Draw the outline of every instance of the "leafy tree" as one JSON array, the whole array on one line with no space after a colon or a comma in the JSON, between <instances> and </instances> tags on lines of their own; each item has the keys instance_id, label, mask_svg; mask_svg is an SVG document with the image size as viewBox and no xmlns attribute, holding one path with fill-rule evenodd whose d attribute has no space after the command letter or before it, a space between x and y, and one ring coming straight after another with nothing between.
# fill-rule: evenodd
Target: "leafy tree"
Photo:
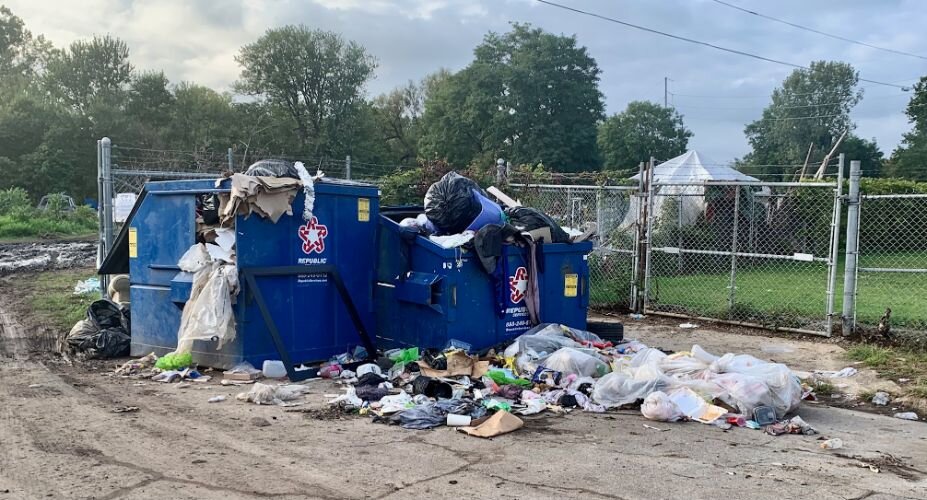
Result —
<instances>
[{"instance_id":1,"label":"leafy tree","mask_svg":"<svg viewBox=\"0 0 927 500\"><path fill-rule=\"evenodd\" d=\"M857 160L861 161L861 171L864 177L880 177L883 169L883 159L884 155L877 144L875 138L871 140L863 139L855 135L850 135L846 137L838 148L835 154L844 153L846 162L844 169L844 177L848 179L849 175L850 161Z\"/></svg>"},{"instance_id":2,"label":"leafy tree","mask_svg":"<svg viewBox=\"0 0 927 500\"><path fill-rule=\"evenodd\" d=\"M680 155L686 151L689 138L694 134L684 126L682 116L673 109L644 101L632 101L624 111L607 118L598 128L598 146L606 168L613 169L634 169L639 162L648 160L652 156L664 160Z\"/></svg>"},{"instance_id":3,"label":"leafy tree","mask_svg":"<svg viewBox=\"0 0 927 500\"><path fill-rule=\"evenodd\" d=\"M418 143L421 133L421 117L424 109L425 89L428 84L424 79L420 85L410 81L405 85L375 98L371 104L377 121L377 127L380 135L378 139L384 142L396 162L407 163L414 161L418 156Z\"/></svg>"},{"instance_id":4,"label":"leafy tree","mask_svg":"<svg viewBox=\"0 0 927 500\"><path fill-rule=\"evenodd\" d=\"M515 23L506 34L489 33L474 51L475 59L469 66L440 84L426 102L424 134L419 147L426 157L434 154L460 166L475 160L486 161L497 154L506 156L515 163L544 163L560 170L584 170L598 165L596 146L596 124L603 116L602 96L598 88L600 69L585 48L578 45L575 37L553 35L528 25Z\"/></svg>"},{"instance_id":5,"label":"leafy tree","mask_svg":"<svg viewBox=\"0 0 927 500\"><path fill-rule=\"evenodd\" d=\"M893 153L890 164L887 169L892 176L918 180L927 180L927 76L921 78L919 82L914 85L914 92L906 110L906 114L913 126L912 130L904 135L902 143Z\"/></svg>"},{"instance_id":6,"label":"leafy tree","mask_svg":"<svg viewBox=\"0 0 927 500\"><path fill-rule=\"evenodd\" d=\"M44 65L52 51L50 43L42 36L34 37L32 33L26 29L22 19L14 15L11 10L0 4L0 76L0 90L8 90L28 84L35 76L40 67Z\"/></svg>"},{"instance_id":7,"label":"leafy tree","mask_svg":"<svg viewBox=\"0 0 927 500\"><path fill-rule=\"evenodd\" d=\"M376 61L363 47L352 41L346 41L336 33L312 29L299 25L268 30L260 39L243 47L236 59L243 69L237 86L242 92L263 97L271 103L286 109L295 124L297 135L302 145L316 154L327 154L341 146L348 139L338 132L347 124L346 120L362 100L364 86L376 67Z\"/></svg>"},{"instance_id":8,"label":"leafy tree","mask_svg":"<svg viewBox=\"0 0 927 500\"><path fill-rule=\"evenodd\" d=\"M170 142L178 149L197 151L215 150L222 151L233 143L235 116L231 96L227 94L221 94L207 87L186 82L182 82L174 90L171 120L171 130L168 135Z\"/></svg>"},{"instance_id":9,"label":"leafy tree","mask_svg":"<svg viewBox=\"0 0 927 500\"><path fill-rule=\"evenodd\" d=\"M108 36L96 36L90 41L77 41L72 43L67 50L56 53L49 62L45 76L45 83L51 94L64 104L77 110L83 114L88 114L99 101L110 100L112 105L121 104L125 90L131 81L133 68L129 61L129 48L123 40Z\"/></svg>"},{"instance_id":10,"label":"leafy tree","mask_svg":"<svg viewBox=\"0 0 927 500\"><path fill-rule=\"evenodd\" d=\"M175 103L175 98L168 87L169 83L163 72L147 72L134 76L128 92L128 102L126 108L126 112L139 129L139 140L148 145L157 145L162 144L158 139L165 133L165 129L170 124Z\"/></svg>"},{"instance_id":11,"label":"leafy tree","mask_svg":"<svg viewBox=\"0 0 927 500\"><path fill-rule=\"evenodd\" d=\"M745 133L752 149L745 159L746 164L760 165L803 164L810 144L814 143L815 158L819 162L843 132L851 132L855 126L849 117L849 113L862 97L862 91L857 89L858 73L848 64L839 62L817 61L812 63L809 70L799 69L792 72L772 94L770 105L765 108L760 119L746 126ZM779 169L758 171L786 175Z\"/></svg>"}]
</instances>

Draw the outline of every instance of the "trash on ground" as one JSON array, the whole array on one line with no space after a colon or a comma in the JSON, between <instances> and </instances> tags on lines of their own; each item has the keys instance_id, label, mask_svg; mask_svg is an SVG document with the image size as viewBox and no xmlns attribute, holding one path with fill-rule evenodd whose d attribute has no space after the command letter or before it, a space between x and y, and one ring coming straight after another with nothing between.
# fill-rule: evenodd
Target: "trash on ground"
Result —
<instances>
[{"instance_id":1,"label":"trash on ground","mask_svg":"<svg viewBox=\"0 0 927 500\"><path fill-rule=\"evenodd\" d=\"M77 322L58 346L59 351L73 353L85 359L105 359L124 356L128 355L131 341L130 332L130 325L126 309L111 301L104 299L92 302L88 307L86 318Z\"/></svg>"},{"instance_id":2,"label":"trash on ground","mask_svg":"<svg viewBox=\"0 0 927 500\"><path fill-rule=\"evenodd\" d=\"M223 379L229 381L252 381L258 379L263 375L262 370L258 370L250 363L246 361L242 361L234 366L229 370L223 371Z\"/></svg>"},{"instance_id":3,"label":"trash on ground","mask_svg":"<svg viewBox=\"0 0 927 500\"><path fill-rule=\"evenodd\" d=\"M470 427L461 427L458 430L472 436L486 438L494 437L520 429L525 424L522 420L516 416L506 411L499 411L479 425Z\"/></svg>"},{"instance_id":4,"label":"trash on ground","mask_svg":"<svg viewBox=\"0 0 927 500\"><path fill-rule=\"evenodd\" d=\"M841 439L837 438L831 438L833 439L828 439L820 443L820 447L823 449L835 450L843 448L843 443Z\"/></svg>"},{"instance_id":5,"label":"trash on ground","mask_svg":"<svg viewBox=\"0 0 927 500\"><path fill-rule=\"evenodd\" d=\"M880 391L875 393L871 401L875 405L883 406L887 405L890 401L890 395L886 392Z\"/></svg>"},{"instance_id":6,"label":"trash on ground","mask_svg":"<svg viewBox=\"0 0 927 500\"><path fill-rule=\"evenodd\" d=\"M686 322L688 323L683 323L679 325L679 328L688 329L693 329L698 328L698 324L690 323Z\"/></svg>"},{"instance_id":7,"label":"trash on ground","mask_svg":"<svg viewBox=\"0 0 927 500\"><path fill-rule=\"evenodd\" d=\"M150 371L154 368L158 358L154 353L149 353L149 354L141 358L130 360L115 369L115 374L121 376L150 375Z\"/></svg>"},{"instance_id":8,"label":"trash on ground","mask_svg":"<svg viewBox=\"0 0 927 500\"><path fill-rule=\"evenodd\" d=\"M216 403L225 401L227 399L225 395L219 395L211 397L206 401L209 403Z\"/></svg>"},{"instance_id":9,"label":"trash on ground","mask_svg":"<svg viewBox=\"0 0 927 500\"><path fill-rule=\"evenodd\" d=\"M161 370L180 370L189 367L193 362L191 353L170 353L158 359L155 364L155 367Z\"/></svg>"},{"instance_id":10,"label":"trash on ground","mask_svg":"<svg viewBox=\"0 0 927 500\"><path fill-rule=\"evenodd\" d=\"M112 412L115 413L128 413L135 412L139 411L140 408L136 406L121 406L113 408Z\"/></svg>"},{"instance_id":11,"label":"trash on ground","mask_svg":"<svg viewBox=\"0 0 927 500\"><path fill-rule=\"evenodd\" d=\"M855 376L858 372L857 368L850 367L846 367L838 371L830 371L818 370L814 372L817 376L818 375L829 378L842 378Z\"/></svg>"},{"instance_id":12,"label":"trash on ground","mask_svg":"<svg viewBox=\"0 0 927 500\"><path fill-rule=\"evenodd\" d=\"M254 384L249 392L243 392L236 395L236 399L240 401L250 402L259 405L285 405L285 403L299 398L310 391L307 386L295 384L289 384L274 386L258 382Z\"/></svg>"},{"instance_id":13,"label":"trash on ground","mask_svg":"<svg viewBox=\"0 0 927 500\"><path fill-rule=\"evenodd\" d=\"M766 433L775 436L786 434L816 435L817 431L798 416L796 416L788 420L784 420L773 424L766 427Z\"/></svg>"},{"instance_id":14,"label":"trash on ground","mask_svg":"<svg viewBox=\"0 0 927 500\"><path fill-rule=\"evenodd\" d=\"M282 361L276 360L264 360L262 367L262 373L264 377L275 379L283 378L287 376L287 371Z\"/></svg>"},{"instance_id":15,"label":"trash on ground","mask_svg":"<svg viewBox=\"0 0 927 500\"><path fill-rule=\"evenodd\" d=\"M914 412L900 412L893 415L896 418L915 421L919 419L918 415Z\"/></svg>"},{"instance_id":16,"label":"trash on ground","mask_svg":"<svg viewBox=\"0 0 927 500\"><path fill-rule=\"evenodd\" d=\"M91 277L84 280L80 281L75 285L73 293L75 295L85 295L94 293L99 292L101 286L99 277Z\"/></svg>"}]
</instances>

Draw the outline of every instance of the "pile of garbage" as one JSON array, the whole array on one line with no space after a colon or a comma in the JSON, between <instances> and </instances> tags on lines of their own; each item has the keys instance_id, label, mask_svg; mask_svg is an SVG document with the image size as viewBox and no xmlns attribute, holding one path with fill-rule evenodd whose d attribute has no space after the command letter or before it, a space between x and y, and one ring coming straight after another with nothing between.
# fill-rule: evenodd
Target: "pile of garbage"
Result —
<instances>
[{"instance_id":1,"label":"pile of garbage","mask_svg":"<svg viewBox=\"0 0 927 500\"><path fill-rule=\"evenodd\" d=\"M86 318L77 321L67 335L59 338L57 349L61 354L73 354L82 359L103 359L124 356L128 355L131 341L130 332L130 313L127 305L121 305L106 299L93 301L88 307Z\"/></svg>"},{"instance_id":2,"label":"pile of garbage","mask_svg":"<svg viewBox=\"0 0 927 500\"><path fill-rule=\"evenodd\" d=\"M643 417L657 421L694 421L726 428L734 426L766 429L771 434L816 432L798 417L787 419L806 395L798 378L786 366L741 354L712 355L696 345L689 351L669 354L636 341L613 344L592 333L556 324L541 324L518 337L500 352L491 350L477 357L454 345L442 351L413 348L389 351L374 362L361 365L355 371L330 369L322 372L346 385L345 393L331 399L329 404L408 429L426 429L444 425L459 426L467 433L488 437L517 429L523 423L517 415L531 415L545 412L564 413L575 409L600 413L612 409L639 405Z\"/></svg>"}]
</instances>

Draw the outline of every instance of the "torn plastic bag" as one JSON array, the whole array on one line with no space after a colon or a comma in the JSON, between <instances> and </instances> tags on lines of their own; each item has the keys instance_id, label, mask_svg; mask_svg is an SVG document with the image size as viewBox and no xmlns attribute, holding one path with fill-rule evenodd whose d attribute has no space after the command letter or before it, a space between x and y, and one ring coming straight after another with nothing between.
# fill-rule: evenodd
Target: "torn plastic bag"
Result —
<instances>
[{"instance_id":1,"label":"torn plastic bag","mask_svg":"<svg viewBox=\"0 0 927 500\"><path fill-rule=\"evenodd\" d=\"M777 417L781 419L788 413L798 408L801 402L802 390L799 380L786 365L764 361L749 355L735 355L728 353L712 363L710 369L715 372L722 374L734 373L748 376L759 380L768 387L768 396L765 403L776 408ZM725 384L718 381L718 377L712 377L713 381L726 388ZM754 390L749 393L755 395L758 391Z\"/></svg>"},{"instance_id":2,"label":"torn plastic bag","mask_svg":"<svg viewBox=\"0 0 927 500\"><path fill-rule=\"evenodd\" d=\"M576 349L576 348L565 347L558 350L545 358L539 360L541 365L566 375L573 374L580 376L599 377L609 372L609 367L607 363L598 357L593 351Z\"/></svg>"},{"instance_id":3,"label":"torn plastic bag","mask_svg":"<svg viewBox=\"0 0 927 500\"><path fill-rule=\"evenodd\" d=\"M660 361L660 368L666 375L683 379L707 379L714 373L708 368L710 364L690 356L669 356Z\"/></svg>"},{"instance_id":4,"label":"torn plastic bag","mask_svg":"<svg viewBox=\"0 0 927 500\"><path fill-rule=\"evenodd\" d=\"M597 380L593 387L592 396L593 401L607 408L617 407L643 400L652 392L666 389L667 384L664 378L636 380L626 373L620 372L612 372Z\"/></svg>"},{"instance_id":5,"label":"torn plastic bag","mask_svg":"<svg viewBox=\"0 0 927 500\"><path fill-rule=\"evenodd\" d=\"M487 411L485 407L474 402L475 401L464 399L448 399L444 400L440 400L435 403L435 407L447 414L469 415L472 419L477 419L485 416Z\"/></svg>"},{"instance_id":6,"label":"torn plastic bag","mask_svg":"<svg viewBox=\"0 0 927 500\"><path fill-rule=\"evenodd\" d=\"M463 232L480 214L483 208L478 198L474 195L473 191L484 194L481 188L473 181L451 170L439 180L431 185L425 194L424 201L425 214L442 234L455 234Z\"/></svg>"},{"instance_id":7,"label":"torn plastic bag","mask_svg":"<svg viewBox=\"0 0 927 500\"><path fill-rule=\"evenodd\" d=\"M677 421L684 416L676 404L671 400L667 394L661 391L658 391L648 394L641 406L641 414L646 418L650 420L669 422Z\"/></svg>"},{"instance_id":8,"label":"torn plastic bag","mask_svg":"<svg viewBox=\"0 0 927 500\"><path fill-rule=\"evenodd\" d=\"M120 307L113 302L105 299L93 301L88 307L87 314L88 319L93 322L95 326L101 330L111 328L119 328L128 333L127 321Z\"/></svg>"},{"instance_id":9,"label":"torn plastic bag","mask_svg":"<svg viewBox=\"0 0 927 500\"><path fill-rule=\"evenodd\" d=\"M550 217L537 209L529 207L512 207L506 209L505 213L509 218L511 224L528 231L543 228L549 228L551 232L552 243L571 243L569 235L563 230L559 224Z\"/></svg>"},{"instance_id":10,"label":"torn plastic bag","mask_svg":"<svg viewBox=\"0 0 927 500\"><path fill-rule=\"evenodd\" d=\"M197 244L190 247L181 257L178 261L178 266L183 272L195 273L205 268L213 259L210 255L204 244Z\"/></svg>"},{"instance_id":11,"label":"torn plastic bag","mask_svg":"<svg viewBox=\"0 0 927 500\"><path fill-rule=\"evenodd\" d=\"M275 159L260 160L250 165L244 175L267 177L287 177L295 179L299 179L299 175L293 163L285 160Z\"/></svg>"},{"instance_id":12,"label":"torn plastic bag","mask_svg":"<svg viewBox=\"0 0 927 500\"><path fill-rule=\"evenodd\" d=\"M302 216L304 221L310 221L314 207L315 198L314 183L313 179L304 166L302 162L296 162L293 167L303 185L304 199L304 207Z\"/></svg>"},{"instance_id":13,"label":"torn plastic bag","mask_svg":"<svg viewBox=\"0 0 927 500\"><path fill-rule=\"evenodd\" d=\"M188 354L192 349L192 345L195 340L217 341L217 349L221 349L224 344L234 339L236 333L234 313L232 305L232 295L238 292L238 280L237 265L221 265L208 259L208 254L203 245L198 244L188 250L180 260L179 266L184 270L196 268L190 297L183 309L180 328L178 332L178 346L175 352ZM204 252L207 260L205 264L197 268L202 262Z\"/></svg>"},{"instance_id":14,"label":"torn plastic bag","mask_svg":"<svg viewBox=\"0 0 927 500\"><path fill-rule=\"evenodd\" d=\"M418 406L405 410L398 414L398 420L401 426L406 429L428 429L445 424L446 418L446 413L439 408L433 403Z\"/></svg>"}]
</instances>

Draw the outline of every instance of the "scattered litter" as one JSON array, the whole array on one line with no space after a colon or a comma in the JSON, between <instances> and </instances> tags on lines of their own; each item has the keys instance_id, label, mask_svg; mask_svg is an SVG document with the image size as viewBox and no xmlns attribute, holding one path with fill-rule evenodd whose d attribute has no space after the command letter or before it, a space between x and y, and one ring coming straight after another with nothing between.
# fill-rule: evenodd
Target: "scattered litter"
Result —
<instances>
[{"instance_id":1,"label":"scattered litter","mask_svg":"<svg viewBox=\"0 0 927 500\"><path fill-rule=\"evenodd\" d=\"M820 447L823 449L834 450L840 449L843 447L843 443L841 439L837 438L831 438L833 439L828 439L820 443Z\"/></svg>"},{"instance_id":2,"label":"scattered litter","mask_svg":"<svg viewBox=\"0 0 927 500\"><path fill-rule=\"evenodd\" d=\"M830 371L818 370L813 373L828 378L840 378L851 377L857 374L858 370L852 367L847 367L837 371Z\"/></svg>"},{"instance_id":3,"label":"scattered litter","mask_svg":"<svg viewBox=\"0 0 927 500\"><path fill-rule=\"evenodd\" d=\"M139 375L152 369L159 358L154 353L150 353L142 358L127 361L115 370L115 374L121 376L126 376Z\"/></svg>"},{"instance_id":4,"label":"scattered litter","mask_svg":"<svg viewBox=\"0 0 927 500\"><path fill-rule=\"evenodd\" d=\"M875 405L883 406L887 405L890 401L890 395L886 392L880 391L875 393L871 401Z\"/></svg>"},{"instance_id":5,"label":"scattered litter","mask_svg":"<svg viewBox=\"0 0 927 500\"><path fill-rule=\"evenodd\" d=\"M665 431L669 431L672 429L664 429L652 426L647 424L643 424L643 427L647 429L659 431L663 432Z\"/></svg>"},{"instance_id":6,"label":"scattered litter","mask_svg":"<svg viewBox=\"0 0 927 500\"><path fill-rule=\"evenodd\" d=\"M27 387L30 388L37 388L42 387L42 384L31 384Z\"/></svg>"},{"instance_id":7,"label":"scattered litter","mask_svg":"<svg viewBox=\"0 0 927 500\"><path fill-rule=\"evenodd\" d=\"M236 400L248 402L260 405L285 405L285 402L291 401L300 397L308 392L308 387L296 384L273 386L261 383L255 383L250 391L237 394Z\"/></svg>"},{"instance_id":8,"label":"scattered litter","mask_svg":"<svg viewBox=\"0 0 927 500\"><path fill-rule=\"evenodd\" d=\"M74 287L73 295L85 295L94 293L99 292L101 287L100 280L98 277L91 277L84 280L78 282Z\"/></svg>"},{"instance_id":9,"label":"scattered litter","mask_svg":"<svg viewBox=\"0 0 927 500\"><path fill-rule=\"evenodd\" d=\"M118 406L120 407L113 408L112 412L115 413L128 413L135 412L139 411L139 407L135 406Z\"/></svg>"},{"instance_id":10,"label":"scattered litter","mask_svg":"<svg viewBox=\"0 0 927 500\"><path fill-rule=\"evenodd\" d=\"M914 412L902 412L898 413L895 413L893 416L896 418L915 421L919 419L918 415Z\"/></svg>"},{"instance_id":11,"label":"scattered litter","mask_svg":"<svg viewBox=\"0 0 927 500\"><path fill-rule=\"evenodd\" d=\"M688 329L693 329L698 328L698 324L690 323L686 322L688 323L683 323L679 325L679 328Z\"/></svg>"},{"instance_id":12,"label":"scattered litter","mask_svg":"<svg viewBox=\"0 0 927 500\"><path fill-rule=\"evenodd\" d=\"M227 399L225 395L219 395L211 397L206 401L209 403L216 403L225 401Z\"/></svg>"},{"instance_id":13,"label":"scattered litter","mask_svg":"<svg viewBox=\"0 0 927 500\"><path fill-rule=\"evenodd\" d=\"M629 313L629 318L636 320L640 320L644 318L645 316L639 313L631 313L630 315Z\"/></svg>"},{"instance_id":14,"label":"scattered litter","mask_svg":"<svg viewBox=\"0 0 927 500\"><path fill-rule=\"evenodd\" d=\"M162 370L179 370L192 365L192 355L189 353L170 353L157 360L155 366Z\"/></svg>"},{"instance_id":15,"label":"scattered litter","mask_svg":"<svg viewBox=\"0 0 927 500\"><path fill-rule=\"evenodd\" d=\"M790 419L775 423L766 427L766 433L775 436L786 434L816 435L817 431L798 416L796 416Z\"/></svg>"},{"instance_id":16,"label":"scattered litter","mask_svg":"<svg viewBox=\"0 0 927 500\"><path fill-rule=\"evenodd\" d=\"M264 360L262 368L263 377L275 379L283 378L287 376L287 371L282 361L276 360Z\"/></svg>"},{"instance_id":17,"label":"scattered litter","mask_svg":"<svg viewBox=\"0 0 927 500\"><path fill-rule=\"evenodd\" d=\"M262 375L262 371L257 369L250 363L246 361L242 361L234 366L232 369L223 372L224 381L236 381L249 382L258 379Z\"/></svg>"}]
</instances>

